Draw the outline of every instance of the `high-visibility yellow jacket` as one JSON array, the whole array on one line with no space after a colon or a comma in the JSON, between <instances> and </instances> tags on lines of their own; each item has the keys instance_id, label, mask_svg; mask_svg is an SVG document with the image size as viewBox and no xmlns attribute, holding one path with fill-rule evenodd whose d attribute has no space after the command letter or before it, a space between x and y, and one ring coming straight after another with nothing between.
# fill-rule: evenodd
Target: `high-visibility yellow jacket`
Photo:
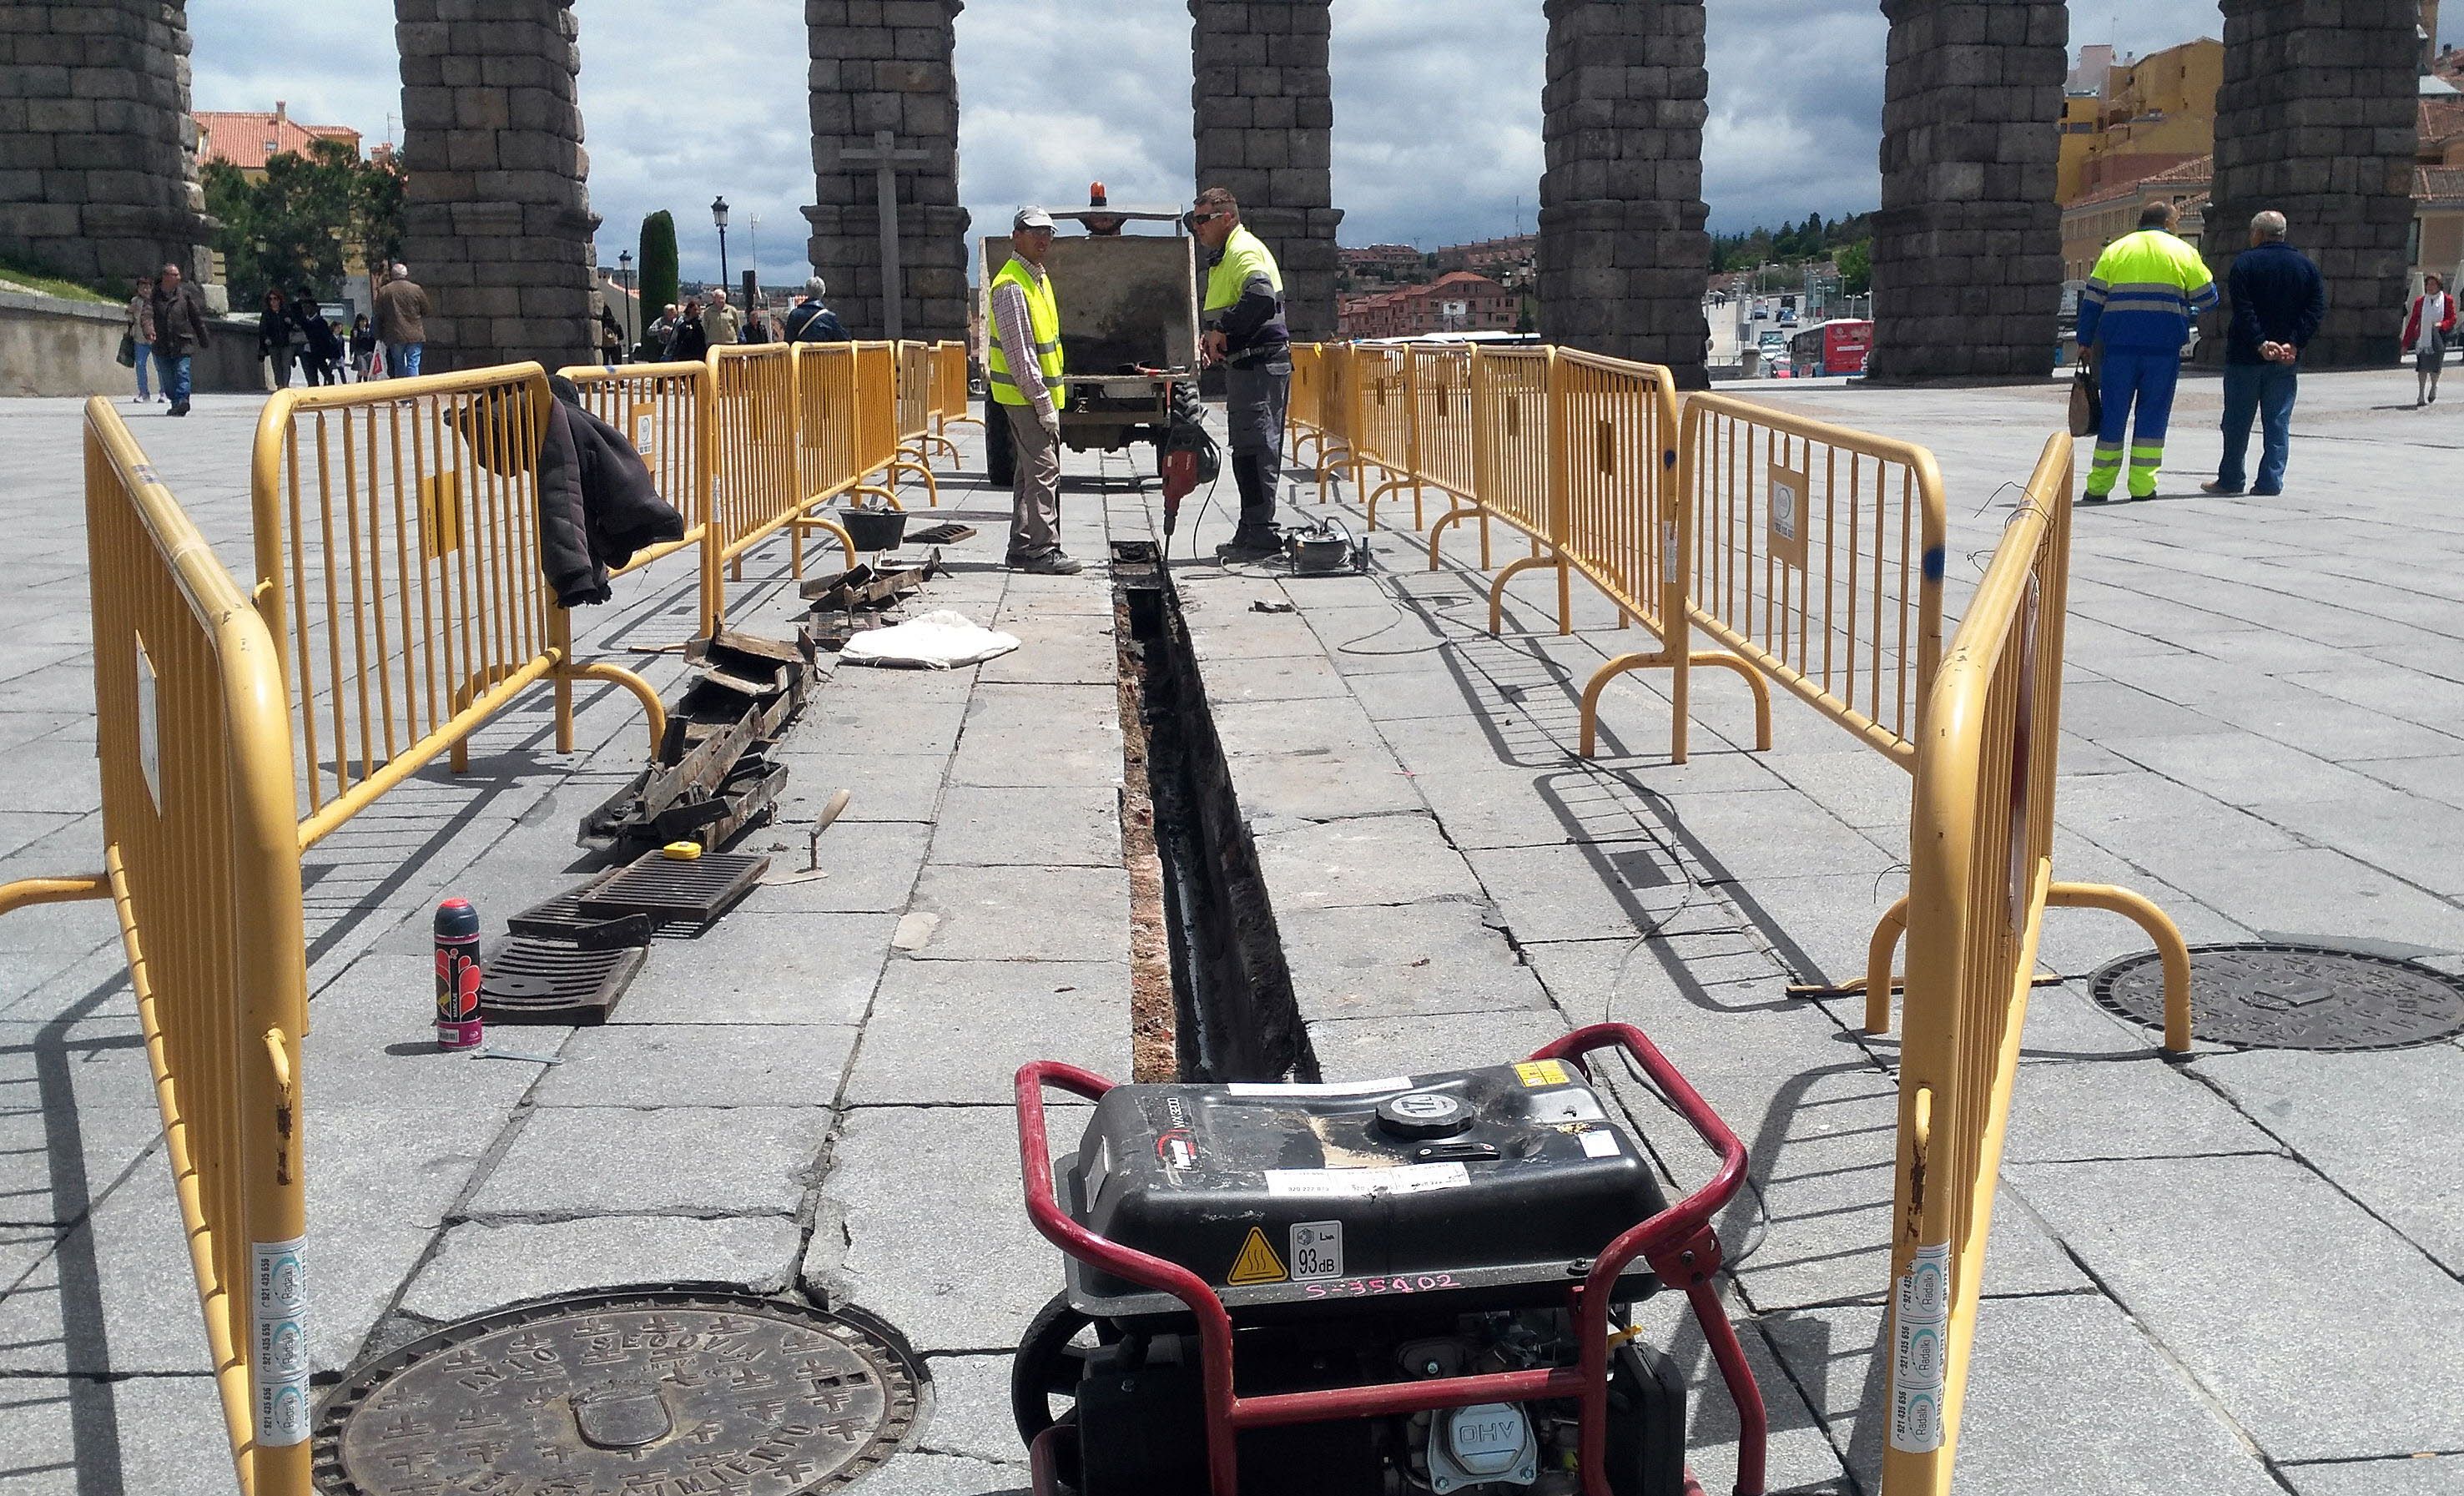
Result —
<instances>
[{"instance_id":1,"label":"high-visibility yellow jacket","mask_svg":"<svg viewBox=\"0 0 2464 1496\"><path fill-rule=\"evenodd\" d=\"M2211 275L2198 250L2171 232L2150 228L2130 233L2109 245L2099 258L2079 300L2077 340L2082 347L2101 341L2109 349L2135 351L2178 350L2187 339L2191 318L2218 304L2219 296Z\"/></svg>"},{"instance_id":2,"label":"high-visibility yellow jacket","mask_svg":"<svg viewBox=\"0 0 2464 1496\"><path fill-rule=\"evenodd\" d=\"M1228 356L1240 363L1243 354L1262 359L1280 352L1289 342L1283 299L1284 286L1278 264L1267 247L1244 226L1235 226L1208 273L1202 320L1206 328L1225 333Z\"/></svg>"},{"instance_id":3,"label":"high-visibility yellow jacket","mask_svg":"<svg viewBox=\"0 0 2464 1496\"><path fill-rule=\"evenodd\" d=\"M1035 363L1057 409L1063 403L1064 362L1056 297L1049 275L1036 275L1024 262L1013 255L994 278L993 295L1004 284L1016 285L1023 295L1034 343ZM988 318L986 364L989 388L996 403L1023 407L1031 403L1013 378L1009 353L1002 345L998 317Z\"/></svg>"}]
</instances>

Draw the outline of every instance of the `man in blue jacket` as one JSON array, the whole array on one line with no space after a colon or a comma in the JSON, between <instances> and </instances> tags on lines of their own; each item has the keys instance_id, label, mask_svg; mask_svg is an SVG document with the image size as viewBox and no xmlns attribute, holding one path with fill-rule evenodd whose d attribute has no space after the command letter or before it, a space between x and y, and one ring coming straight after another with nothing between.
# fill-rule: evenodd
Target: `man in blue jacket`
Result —
<instances>
[{"instance_id":1,"label":"man in blue jacket","mask_svg":"<svg viewBox=\"0 0 2464 1496\"><path fill-rule=\"evenodd\" d=\"M2193 317L2217 304L2215 282L2197 251L2173 232L2180 214L2171 203L2158 202L2142 209L2139 231L2116 240L2101 254L2079 301L2077 340L2083 357L2097 349L2096 368L2102 394L2102 421L2082 501L2104 503L2122 471L2125 437L2129 443L2129 493L2133 498L2153 497L2178 376L2181 353Z\"/></svg>"},{"instance_id":2,"label":"man in blue jacket","mask_svg":"<svg viewBox=\"0 0 2464 1496\"><path fill-rule=\"evenodd\" d=\"M2232 308L2224 376L2223 453L2216 480L2202 485L2203 493L2223 495L2244 493L2246 451L2255 413L2263 424L2262 456L2251 494L2265 496L2280 494L2289 455L2290 419L2297 392L2299 354L2321 325L2325 309L2323 278L2314 264L2286 242L2287 222L2282 213L2268 209L2255 215L2251 224L2251 248L2237 256L2227 276Z\"/></svg>"}]
</instances>

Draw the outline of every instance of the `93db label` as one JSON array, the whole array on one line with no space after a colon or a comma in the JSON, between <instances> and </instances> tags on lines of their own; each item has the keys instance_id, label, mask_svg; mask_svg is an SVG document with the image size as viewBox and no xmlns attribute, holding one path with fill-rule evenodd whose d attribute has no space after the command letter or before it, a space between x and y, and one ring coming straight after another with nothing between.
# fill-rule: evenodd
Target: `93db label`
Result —
<instances>
[{"instance_id":1,"label":"93db label","mask_svg":"<svg viewBox=\"0 0 2464 1496\"><path fill-rule=\"evenodd\" d=\"M1344 1277L1344 1258L1341 1221L1335 1221L1295 1223L1289 1227L1287 1260L1292 1281L1329 1280Z\"/></svg>"}]
</instances>

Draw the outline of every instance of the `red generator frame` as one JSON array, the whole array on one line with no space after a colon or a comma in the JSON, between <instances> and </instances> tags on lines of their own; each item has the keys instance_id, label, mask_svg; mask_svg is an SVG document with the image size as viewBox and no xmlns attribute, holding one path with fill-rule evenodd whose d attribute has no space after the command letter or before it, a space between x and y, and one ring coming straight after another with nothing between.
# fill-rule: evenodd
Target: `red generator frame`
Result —
<instances>
[{"instance_id":1,"label":"red generator frame","mask_svg":"<svg viewBox=\"0 0 2464 1496\"><path fill-rule=\"evenodd\" d=\"M1089 1266L1179 1299L1196 1318L1200 1343L1210 1496L1239 1496L1236 1432L1258 1427L1400 1415L1486 1403L1580 1399L1580 1473L1585 1496L1611 1496L1604 1471L1611 1335L1605 1306L1620 1274L1638 1258L1646 1260L1662 1284L1683 1288L1736 1407L1740 1425L1736 1496L1763 1496L1768 1419L1762 1397L1713 1282L1723 1258L1710 1218L1732 1199L1745 1179L1745 1146L1645 1035L1629 1023L1584 1026L1535 1051L1529 1059L1571 1061L1591 1076L1583 1058L1596 1049L1622 1048L1722 1160L1710 1179L1684 1199L1623 1232L1608 1244L1582 1282L1567 1285L1567 1307L1579 1331L1579 1366L1242 1397L1234 1394L1232 1320L1222 1301L1203 1278L1177 1265L1097 1236L1065 1213L1055 1197L1044 1103L1048 1087L1097 1101L1115 1084L1083 1068L1053 1061L1029 1062L1016 1073L1016 1094L1025 1205L1038 1231L1066 1253ZM1055 1496L1053 1443L1063 1424L1040 1435L1029 1452L1036 1496ZM1585 1303L1603 1306L1599 1312L1582 1312Z\"/></svg>"}]
</instances>

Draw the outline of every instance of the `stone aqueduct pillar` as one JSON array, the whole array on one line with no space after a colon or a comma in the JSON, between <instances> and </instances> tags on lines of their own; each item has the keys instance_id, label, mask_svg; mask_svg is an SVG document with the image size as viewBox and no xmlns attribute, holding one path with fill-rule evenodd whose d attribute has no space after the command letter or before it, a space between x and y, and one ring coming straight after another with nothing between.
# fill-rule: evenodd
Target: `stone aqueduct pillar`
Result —
<instances>
[{"instance_id":1,"label":"stone aqueduct pillar","mask_svg":"<svg viewBox=\"0 0 2464 1496\"><path fill-rule=\"evenodd\" d=\"M957 100L954 61L955 21L964 0L807 0L804 8L810 62L809 96L817 203L804 210L811 230L808 260L828 281L830 301L857 339L886 337L878 166L842 161L843 152L872 152L881 131L891 132L893 153L922 152L924 160L898 164L896 218L902 275L901 334L909 340L962 340L968 329L969 216L957 197Z\"/></svg>"},{"instance_id":2,"label":"stone aqueduct pillar","mask_svg":"<svg viewBox=\"0 0 2464 1496\"><path fill-rule=\"evenodd\" d=\"M186 6L169 0L0 0L0 252L82 280L129 280L175 262L199 284L209 279L211 221L205 216L195 167L196 126L191 113Z\"/></svg>"},{"instance_id":3,"label":"stone aqueduct pillar","mask_svg":"<svg viewBox=\"0 0 2464 1496\"><path fill-rule=\"evenodd\" d=\"M1702 190L1701 136L1708 113L1704 0L1547 0L1548 57L1543 105L1546 168L1540 187L1539 280L1542 332L1549 341L1599 353L1666 364L1689 389L1705 385L1706 329L1702 305L1710 253Z\"/></svg>"},{"instance_id":4,"label":"stone aqueduct pillar","mask_svg":"<svg viewBox=\"0 0 2464 1496\"><path fill-rule=\"evenodd\" d=\"M2061 0L1882 0L1890 22L1881 153L1882 193L1872 255L1876 342L1870 370L1880 380L2046 377L2053 369L2062 271L2056 171L2067 55L2067 11Z\"/></svg>"},{"instance_id":5,"label":"stone aqueduct pillar","mask_svg":"<svg viewBox=\"0 0 2464 1496\"><path fill-rule=\"evenodd\" d=\"M1243 220L1276 254L1286 284L1287 324L1296 341L1329 340L1335 335L1336 231L1343 214L1331 206L1331 152L1332 117L1330 64L1331 18L1329 0L1188 0L1193 21L1193 96L1197 189L1226 187L1242 204Z\"/></svg>"},{"instance_id":6,"label":"stone aqueduct pillar","mask_svg":"<svg viewBox=\"0 0 2464 1496\"><path fill-rule=\"evenodd\" d=\"M404 261L438 308L427 326L426 372L535 359L549 367L595 359L596 335L590 321L591 243L597 221L589 210L581 117L575 93L580 53L570 0L395 0L407 165Z\"/></svg>"},{"instance_id":7,"label":"stone aqueduct pillar","mask_svg":"<svg viewBox=\"0 0 2464 1496\"><path fill-rule=\"evenodd\" d=\"M2314 258L2326 280L2328 318L2303 359L2308 367L2379 367L2395 362L2408 277L2415 152L2418 0L2224 0L2226 54L2218 111L2212 201L2205 215L2204 251L2219 278L2248 242L2249 220L2269 208L2287 215L2291 242ZM2212 317L2201 350L2205 362L2221 363L2223 319Z\"/></svg>"}]
</instances>

